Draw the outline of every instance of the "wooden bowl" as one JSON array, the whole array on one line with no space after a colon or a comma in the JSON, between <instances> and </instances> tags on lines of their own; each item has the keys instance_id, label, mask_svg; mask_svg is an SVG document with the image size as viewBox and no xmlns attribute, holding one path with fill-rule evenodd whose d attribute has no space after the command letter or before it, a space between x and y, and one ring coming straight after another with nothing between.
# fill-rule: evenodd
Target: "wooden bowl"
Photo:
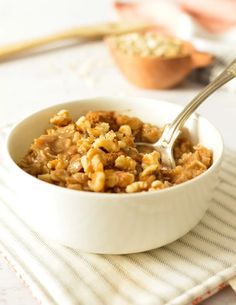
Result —
<instances>
[{"instance_id":1,"label":"wooden bowl","mask_svg":"<svg viewBox=\"0 0 236 305\"><path fill-rule=\"evenodd\" d=\"M183 53L179 56L168 58L163 58L155 56L150 56L142 57L138 55L127 54L116 47L115 41L115 37L109 37L104 40L108 46L113 57L117 65L126 78L133 84L141 88L158 89L165 89L174 87L180 83L193 69L210 65L213 61L213 57L212 54L196 51L190 42L183 41Z\"/></svg>"}]
</instances>

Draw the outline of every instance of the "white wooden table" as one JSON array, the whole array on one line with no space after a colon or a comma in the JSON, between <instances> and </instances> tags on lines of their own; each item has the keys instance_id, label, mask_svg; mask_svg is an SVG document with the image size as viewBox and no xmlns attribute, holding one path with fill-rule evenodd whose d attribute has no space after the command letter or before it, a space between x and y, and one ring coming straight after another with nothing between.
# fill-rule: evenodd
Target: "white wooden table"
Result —
<instances>
[{"instance_id":1,"label":"white wooden table","mask_svg":"<svg viewBox=\"0 0 236 305\"><path fill-rule=\"evenodd\" d=\"M92 43L92 44L72 46L68 48L62 48L54 52L48 52L15 61L0 63L0 126L13 122L23 117L31 112L60 101L77 99L82 97L108 95L118 95L145 96L167 100L184 105L197 91L199 87L188 84L184 84L181 88L168 91L149 91L137 89L126 82L114 66L105 47L102 43ZM88 0L42 0L38 1L28 0L0 0L0 44L41 35L80 24L111 19L114 15L111 5L111 0L102 0L98 1ZM236 101L235 94L222 90L210 98L208 102L203 105L199 111L215 124L222 133L227 146L236 149L235 131L236 127ZM4 261L0 260L0 305L36 305L37 303L28 290ZM236 304L236 295L229 287L203 303L207 305Z\"/></svg>"}]
</instances>

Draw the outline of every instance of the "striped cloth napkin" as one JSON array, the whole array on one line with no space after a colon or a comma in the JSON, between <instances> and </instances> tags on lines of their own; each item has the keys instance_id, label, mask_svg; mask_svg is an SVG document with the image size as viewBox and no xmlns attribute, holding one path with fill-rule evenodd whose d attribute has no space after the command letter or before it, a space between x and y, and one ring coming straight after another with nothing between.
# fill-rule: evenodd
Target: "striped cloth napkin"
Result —
<instances>
[{"instance_id":1,"label":"striped cloth napkin","mask_svg":"<svg viewBox=\"0 0 236 305\"><path fill-rule=\"evenodd\" d=\"M225 156L220 176L221 182L215 193L209 209L200 223L190 232L179 240L164 247L143 253L126 255L99 255L83 253L63 246L41 237L30 229L11 207L11 202L17 198L7 177L11 175L4 164L4 157L0 155L0 251L3 257L13 266L17 273L26 283L40 303L46 305L126 305L130 304L139 305L175 305L196 304L220 290L232 279L236 276L236 154L228 150Z\"/></svg>"}]
</instances>

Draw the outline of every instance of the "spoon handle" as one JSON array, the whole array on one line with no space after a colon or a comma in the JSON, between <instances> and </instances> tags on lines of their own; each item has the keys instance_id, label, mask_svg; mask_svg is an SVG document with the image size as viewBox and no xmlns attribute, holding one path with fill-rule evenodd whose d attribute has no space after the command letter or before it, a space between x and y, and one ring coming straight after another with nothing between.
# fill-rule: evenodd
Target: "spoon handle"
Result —
<instances>
[{"instance_id":1,"label":"spoon handle","mask_svg":"<svg viewBox=\"0 0 236 305\"><path fill-rule=\"evenodd\" d=\"M220 87L235 77L236 77L236 58L218 77L204 88L181 112L175 119L168 127L165 133L162 138L162 140L165 144L169 144L174 142L177 137L179 133L181 128L182 128L186 121L190 116L202 103L205 99L213 93Z\"/></svg>"}]
</instances>

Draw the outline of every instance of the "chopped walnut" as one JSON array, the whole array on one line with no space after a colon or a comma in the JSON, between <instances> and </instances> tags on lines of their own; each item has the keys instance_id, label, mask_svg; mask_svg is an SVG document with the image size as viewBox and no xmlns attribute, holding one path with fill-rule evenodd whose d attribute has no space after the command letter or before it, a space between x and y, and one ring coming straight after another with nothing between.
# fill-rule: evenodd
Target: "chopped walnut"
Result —
<instances>
[{"instance_id":1,"label":"chopped walnut","mask_svg":"<svg viewBox=\"0 0 236 305\"><path fill-rule=\"evenodd\" d=\"M96 126L97 123L99 123L103 122L108 123L111 129L113 130L117 130L117 129L115 121L114 112L110 111L91 111L86 114L86 119L91 123L92 127Z\"/></svg>"},{"instance_id":2,"label":"chopped walnut","mask_svg":"<svg viewBox=\"0 0 236 305\"><path fill-rule=\"evenodd\" d=\"M72 120L72 119L68 111L63 109L64 110L61 110L54 116L50 119L50 123L61 127L61 126L65 126L69 124Z\"/></svg>"},{"instance_id":3,"label":"chopped walnut","mask_svg":"<svg viewBox=\"0 0 236 305\"><path fill-rule=\"evenodd\" d=\"M68 172L70 172L72 174L79 172L82 168L81 160L81 156L78 154L76 154L70 159L69 164L67 168Z\"/></svg>"},{"instance_id":4,"label":"chopped walnut","mask_svg":"<svg viewBox=\"0 0 236 305\"><path fill-rule=\"evenodd\" d=\"M47 174L41 174L37 176L40 180L51 183L52 181L51 176L48 172Z\"/></svg>"},{"instance_id":5,"label":"chopped walnut","mask_svg":"<svg viewBox=\"0 0 236 305\"><path fill-rule=\"evenodd\" d=\"M171 186L171 184L167 181L163 181L165 182L158 180L153 181L151 184L151 188L150 186L149 191L154 191L166 188Z\"/></svg>"},{"instance_id":6,"label":"chopped walnut","mask_svg":"<svg viewBox=\"0 0 236 305\"><path fill-rule=\"evenodd\" d=\"M118 125L119 126L126 125L130 126L130 127L132 131L136 131L140 129L141 129L143 124L141 120L135 117L129 117L125 115L117 115L116 118L116 122Z\"/></svg>"},{"instance_id":7,"label":"chopped walnut","mask_svg":"<svg viewBox=\"0 0 236 305\"><path fill-rule=\"evenodd\" d=\"M79 173L76 173L71 176L69 176L66 180L67 183L70 184L76 184L78 183L82 185L87 185L89 179L87 174L86 174L82 172L77 172Z\"/></svg>"},{"instance_id":8,"label":"chopped walnut","mask_svg":"<svg viewBox=\"0 0 236 305\"><path fill-rule=\"evenodd\" d=\"M167 169L162 166L160 153L149 147L136 146L134 141L156 142L160 137L164 129L141 121L137 118L121 115L111 111L100 111L90 112L73 122L68 110L61 110L49 120L54 126L46 130L44 134L33 141L28 152L19 164L22 169L41 180L53 184L75 190L82 191L118 193L128 193L160 190L189 180L205 172L212 165L212 152L199 144L195 146L191 143L190 136L187 130L183 129L174 146L174 155L177 166L173 169Z\"/></svg>"},{"instance_id":9,"label":"chopped walnut","mask_svg":"<svg viewBox=\"0 0 236 305\"><path fill-rule=\"evenodd\" d=\"M91 128L91 124L90 123L85 117L86 116L82 116L75 122L77 123L75 123L78 130L83 132L87 132L87 130Z\"/></svg>"},{"instance_id":10,"label":"chopped walnut","mask_svg":"<svg viewBox=\"0 0 236 305\"><path fill-rule=\"evenodd\" d=\"M153 174L156 173L159 167L159 165L157 164L154 164L150 165L146 167L145 168L140 175L140 178L148 176Z\"/></svg>"},{"instance_id":11,"label":"chopped walnut","mask_svg":"<svg viewBox=\"0 0 236 305\"><path fill-rule=\"evenodd\" d=\"M105 170L105 179L106 179L105 183L108 188L112 188L118 184L119 180L117 173L112 169L108 170Z\"/></svg>"},{"instance_id":12,"label":"chopped walnut","mask_svg":"<svg viewBox=\"0 0 236 305\"><path fill-rule=\"evenodd\" d=\"M105 184L105 173L102 171L98 171L94 173L93 172L91 179L91 181L89 181L89 187L90 187L92 191L97 192L102 192L104 190Z\"/></svg>"},{"instance_id":13,"label":"chopped walnut","mask_svg":"<svg viewBox=\"0 0 236 305\"><path fill-rule=\"evenodd\" d=\"M142 159L142 166L144 169L149 166L152 165L157 165L157 168L160 168L161 167L160 160L161 157L159 152L154 150L153 152L146 154L145 153Z\"/></svg>"},{"instance_id":14,"label":"chopped walnut","mask_svg":"<svg viewBox=\"0 0 236 305\"><path fill-rule=\"evenodd\" d=\"M131 184L134 180L135 179L133 174L127 172L110 170L105 170L106 181L105 184L107 188L112 188L116 187L120 189L122 189L126 187L127 185Z\"/></svg>"},{"instance_id":15,"label":"chopped walnut","mask_svg":"<svg viewBox=\"0 0 236 305\"><path fill-rule=\"evenodd\" d=\"M121 125L119 129L119 133L120 133L125 136L129 137L132 136L132 131L130 126L128 125Z\"/></svg>"},{"instance_id":16,"label":"chopped walnut","mask_svg":"<svg viewBox=\"0 0 236 305\"><path fill-rule=\"evenodd\" d=\"M156 127L151 125L152 124L143 124L141 134L141 140L144 142L148 142L153 143L157 141L160 138L162 131Z\"/></svg>"},{"instance_id":17,"label":"chopped walnut","mask_svg":"<svg viewBox=\"0 0 236 305\"><path fill-rule=\"evenodd\" d=\"M115 166L120 169L123 170L131 171L135 170L136 165L136 161L131 158L132 157L122 155L118 157L115 162Z\"/></svg>"},{"instance_id":18,"label":"chopped walnut","mask_svg":"<svg viewBox=\"0 0 236 305\"><path fill-rule=\"evenodd\" d=\"M102 148L106 150L108 152L116 152L120 150L118 142L116 138L116 134L112 131L110 131L104 135L102 135L94 141L93 146L95 148Z\"/></svg>"},{"instance_id":19,"label":"chopped walnut","mask_svg":"<svg viewBox=\"0 0 236 305\"><path fill-rule=\"evenodd\" d=\"M90 174L103 171L103 166L102 159L98 151L98 150L91 148L85 156L84 154L81 158L81 162L83 169L85 173Z\"/></svg>"},{"instance_id":20,"label":"chopped walnut","mask_svg":"<svg viewBox=\"0 0 236 305\"><path fill-rule=\"evenodd\" d=\"M134 179L135 179L133 174L128 172L119 171L117 172L116 173L116 174L118 178L118 187L123 188L124 188L132 183L133 183Z\"/></svg>"},{"instance_id":21,"label":"chopped walnut","mask_svg":"<svg viewBox=\"0 0 236 305\"><path fill-rule=\"evenodd\" d=\"M131 193L143 191L148 189L148 183L143 181L138 181L134 182L126 187L126 191L127 193Z\"/></svg>"}]
</instances>

